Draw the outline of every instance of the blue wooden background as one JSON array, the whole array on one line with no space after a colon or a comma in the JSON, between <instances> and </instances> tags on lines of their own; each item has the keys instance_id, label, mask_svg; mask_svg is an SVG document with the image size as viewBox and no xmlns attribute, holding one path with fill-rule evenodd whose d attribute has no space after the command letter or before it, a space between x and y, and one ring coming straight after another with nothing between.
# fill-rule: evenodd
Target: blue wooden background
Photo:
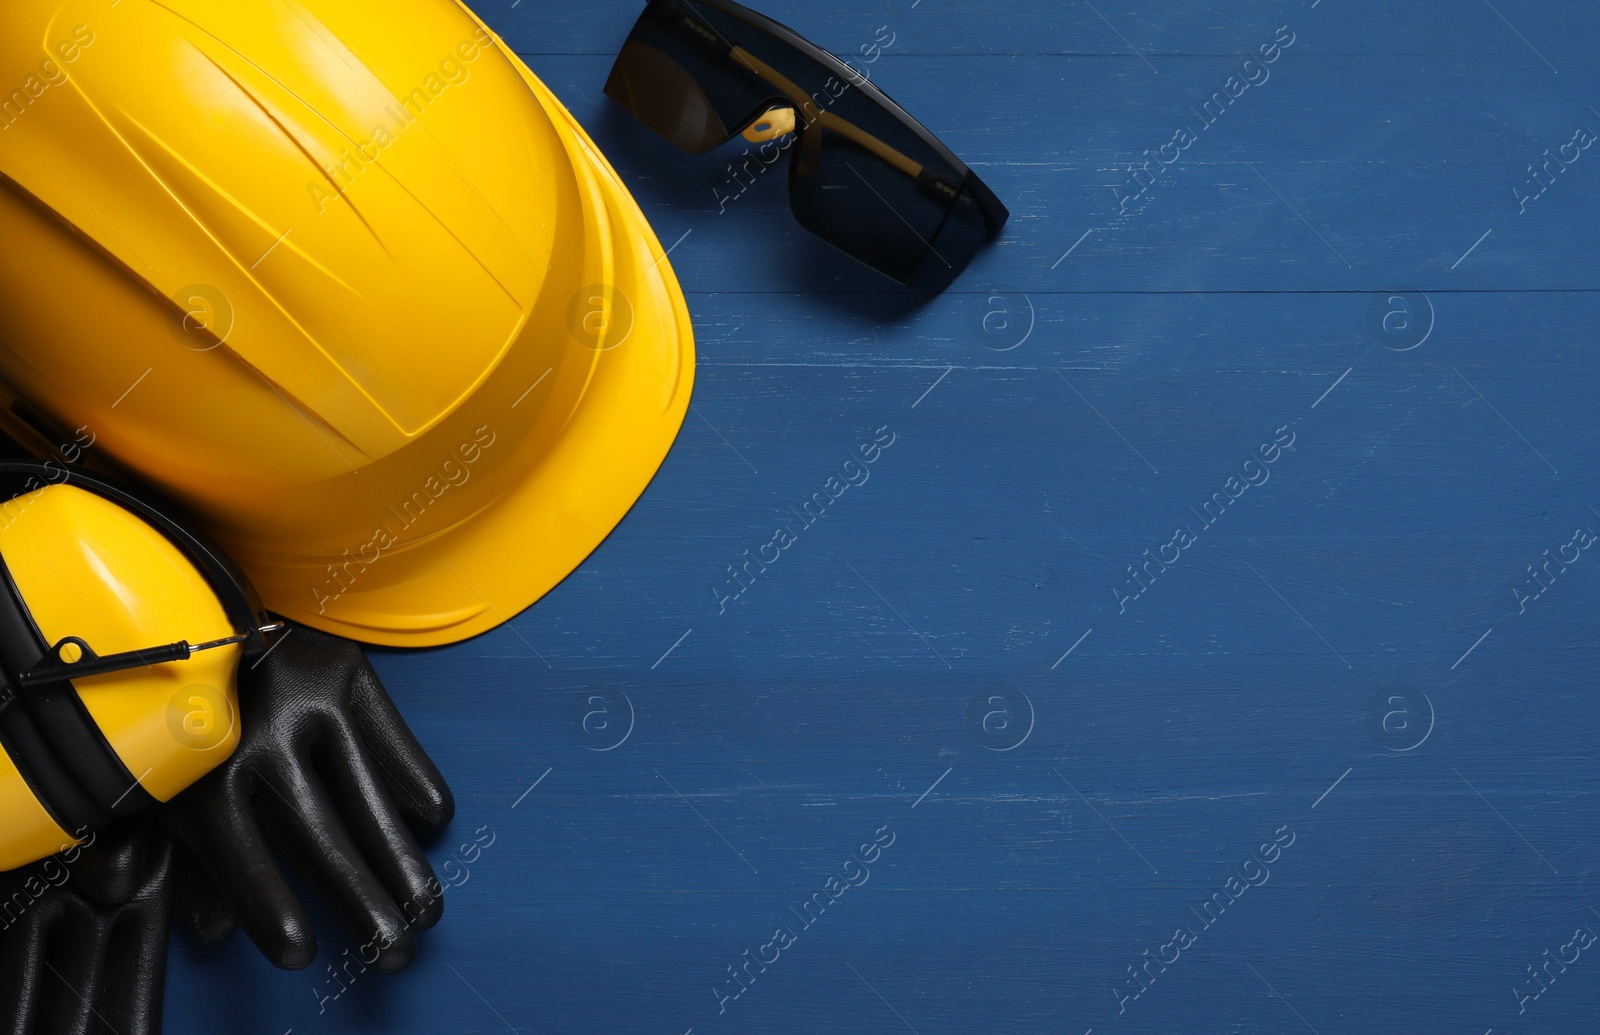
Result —
<instances>
[{"instance_id":1,"label":"blue wooden background","mask_svg":"<svg viewBox=\"0 0 1600 1035\"><path fill-rule=\"evenodd\" d=\"M780 168L718 214L729 156L683 157L612 107L600 90L638 4L483 1L479 9L597 137L667 244L695 316L700 362L693 412L659 476L616 533L565 583L507 627L447 650L379 653L380 672L456 789L460 818L432 855L456 888L411 971L333 984L325 968L350 944L330 932L312 970L274 972L241 937L216 950L174 937L169 1032L855 1033L1593 1032L1600 1012L1600 918L1595 620L1600 600L1595 436L1600 150L1573 146L1538 196L1527 167L1600 126L1600 9L1593 3L1168 2L766 0L771 15L860 64L986 178L1014 214L1004 236L942 297L909 302L799 230L787 213ZM894 444L724 612L729 566L754 553L882 427ZM1197 129L1198 108L1284 27L1289 44L1212 126ZM1188 126L1197 137L1124 214L1128 169ZM798 937L745 988L728 976L787 925ZM795 911L833 877L858 881L806 929ZM1126 569L1165 549L1170 564L1136 597ZM1255 479L1208 528L1195 512ZM876 837L889 842L862 875L847 859Z\"/></svg>"}]
</instances>

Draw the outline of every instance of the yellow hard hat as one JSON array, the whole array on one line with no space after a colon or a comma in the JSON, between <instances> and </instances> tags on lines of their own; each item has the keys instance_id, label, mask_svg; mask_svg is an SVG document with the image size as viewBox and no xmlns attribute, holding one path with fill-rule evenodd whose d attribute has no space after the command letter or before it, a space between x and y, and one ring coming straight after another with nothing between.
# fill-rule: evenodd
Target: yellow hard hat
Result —
<instances>
[{"instance_id":1,"label":"yellow hard hat","mask_svg":"<svg viewBox=\"0 0 1600 1035\"><path fill-rule=\"evenodd\" d=\"M239 563L273 612L368 643L419 646L458 641L506 620L564 579L622 518L662 462L687 410L694 358L687 306L659 243L616 174L553 94L466 8L448 0L394 0L381 10L341 0L8 0L0 14L0 87L21 86L0 99L0 375L0 421L39 450L38 428L86 427L93 457L133 470L178 500Z\"/></svg>"},{"instance_id":2,"label":"yellow hard hat","mask_svg":"<svg viewBox=\"0 0 1600 1035\"><path fill-rule=\"evenodd\" d=\"M111 818L171 798L231 755L240 737L235 675L245 651L261 652L262 623L247 587L206 542L122 489L54 465L0 462L0 574L0 866L0 870L15 868L71 846Z\"/></svg>"}]
</instances>

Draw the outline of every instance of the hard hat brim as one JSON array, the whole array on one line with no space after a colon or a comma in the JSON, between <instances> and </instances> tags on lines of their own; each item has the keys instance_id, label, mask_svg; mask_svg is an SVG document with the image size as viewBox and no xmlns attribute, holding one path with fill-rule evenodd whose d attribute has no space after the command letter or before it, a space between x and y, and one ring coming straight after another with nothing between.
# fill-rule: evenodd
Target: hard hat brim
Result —
<instances>
[{"instance_id":1,"label":"hard hat brim","mask_svg":"<svg viewBox=\"0 0 1600 1035\"><path fill-rule=\"evenodd\" d=\"M528 477L486 509L444 534L411 545L384 565L406 568L405 577L378 586L359 581L320 608L312 605L302 577L277 586L272 572L251 572L266 605L274 611L306 625L363 642L398 647L427 647L459 642L503 624L555 587L593 552L638 500L666 457L688 410L695 363L692 326L682 291L658 239L626 187L578 123L512 51L499 44L550 114L609 221L610 272L603 286L620 294L632 324L625 341L600 353L582 401L569 420L560 439ZM542 333L530 324L524 334Z\"/></svg>"}]
</instances>

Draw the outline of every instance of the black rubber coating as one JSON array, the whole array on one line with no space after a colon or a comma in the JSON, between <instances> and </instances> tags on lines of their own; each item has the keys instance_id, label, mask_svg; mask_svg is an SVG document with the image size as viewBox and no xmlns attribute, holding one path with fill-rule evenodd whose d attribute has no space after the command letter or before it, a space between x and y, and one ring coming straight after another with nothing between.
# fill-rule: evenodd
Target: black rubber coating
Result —
<instances>
[{"instance_id":1,"label":"black rubber coating","mask_svg":"<svg viewBox=\"0 0 1600 1035\"><path fill-rule=\"evenodd\" d=\"M109 1030L121 1035L160 1035L169 928L174 896L186 897L173 877L175 845L149 815L117 823L100 833L93 844L0 876L0 1030L10 1035L88 1035Z\"/></svg>"},{"instance_id":2,"label":"black rubber coating","mask_svg":"<svg viewBox=\"0 0 1600 1035\"><path fill-rule=\"evenodd\" d=\"M292 624L258 665L240 669L242 741L232 757L158 811L179 839L197 855L250 937L273 964L290 970L310 965L318 943L307 912L279 866L278 857L288 861L338 918L363 961L385 972L409 966L418 950L415 932L432 927L443 913L443 889L415 836L440 831L454 815L454 800L444 779L405 724L358 644Z\"/></svg>"}]
</instances>

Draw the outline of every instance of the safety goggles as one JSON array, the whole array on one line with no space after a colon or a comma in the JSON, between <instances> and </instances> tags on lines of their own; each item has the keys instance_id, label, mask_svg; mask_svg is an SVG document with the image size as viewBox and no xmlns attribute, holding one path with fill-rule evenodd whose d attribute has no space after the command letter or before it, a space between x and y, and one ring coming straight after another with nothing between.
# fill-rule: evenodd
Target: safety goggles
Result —
<instances>
[{"instance_id":1,"label":"safety goggles","mask_svg":"<svg viewBox=\"0 0 1600 1035\"><path fill-rule=\"evenodd\" d=\"M790 150L789 200L792 213L802 226L869 266L902 283L937 291L948 285L1007 220L1009 212L988 187L938 139L855 69L774 21L728 0L651 0L620 52L604 90L611 98L681 150L702 155L741 134L758 148L756 163L767 163L766 151Z\"/></svg>"}]
</instances>

